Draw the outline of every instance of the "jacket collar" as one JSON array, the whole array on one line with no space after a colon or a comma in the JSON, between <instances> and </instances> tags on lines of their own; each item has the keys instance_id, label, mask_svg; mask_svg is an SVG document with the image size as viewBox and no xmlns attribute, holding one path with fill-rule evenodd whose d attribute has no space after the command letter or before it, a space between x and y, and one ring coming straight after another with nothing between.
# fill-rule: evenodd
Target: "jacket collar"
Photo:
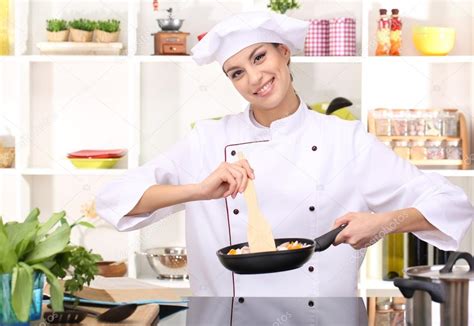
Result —
<instances>
[{"instance_id":1,"label":"jacket collar","mask_svg":"<svg viewBox=\"0 0 474 326\"><path fill-rule=\"evenodd\" d=\"M244 112L244 117L248 125L250 125L252 130L255 134L263 136L266 135L269 139L280 136L284 136L296 131L302 126L306 116L308 109L306 104L298 96L300 103L296 111L292 114L286 117L273 121L269 127L266 127L260 124L256 121L250 108L250 104L248 104Z\"/></svg>"}]
</instances>

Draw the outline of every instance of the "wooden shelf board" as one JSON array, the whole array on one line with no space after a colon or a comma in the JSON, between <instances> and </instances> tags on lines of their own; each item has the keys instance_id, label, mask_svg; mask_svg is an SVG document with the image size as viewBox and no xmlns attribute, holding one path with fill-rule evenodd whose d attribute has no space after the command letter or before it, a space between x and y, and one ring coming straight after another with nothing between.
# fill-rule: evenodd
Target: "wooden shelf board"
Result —
<instances>
[{"instance_id":1,"label":"wooden shelf board","mask_svg":"<svg viewBox=\"0 0 474 326\"><path fill-rule=\"evenodd\" d=\"M378 136L376 137L383 141L401 140L405 140L407 141L412 140L416 141L421 140L445 140L449 141L454 140L458 140L462 139L460 137L442 136Z\"/></svg>"}]
</instances>

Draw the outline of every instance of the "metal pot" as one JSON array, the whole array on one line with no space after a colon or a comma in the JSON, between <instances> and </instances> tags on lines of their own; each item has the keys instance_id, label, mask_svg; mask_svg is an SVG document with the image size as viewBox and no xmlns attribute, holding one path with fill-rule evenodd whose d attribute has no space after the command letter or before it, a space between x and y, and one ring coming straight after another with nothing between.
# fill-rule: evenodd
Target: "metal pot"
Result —
<instances>
[{"instance_id":1,"label":"metal pot","mask_svg":"<svg viewBox=\"0 0 474 326\"><path fill-rule=\"evenodd\" d=\"M172 8L169 8L165 11L167 11L169 15L168 18L161 19L157 19L158 24L160 28L164 31L179 31L184 21L184 19L177 19L172 17Z\"/></svg>"},{"instance_id":2,"label":"metal pot","mask_svg":"<svg viewBox=\"0 0 474 326\"><path fill-rule=\"evenodd\" d=\"M137 254L146 256L150 266L156 273L159 279L188 279L187 268L187 255L186 248L180 247L159 247L149 249L144 252L135 252Z\"/></svg>"},{"instance_id":3,"label":"metal pot","mask_svg":"<svg viewBox=\"0 0 474 326\"><path fill-rule=\"evenodd\" d=\"M469 325L474 325L474 259L472 255L466 252L453 252L450 256L445 266L440 265L430 266L421 266L411 267L406 270L406 276L409 278L398 278L394 280L394 284L399 288L405 298L408 298L407 317L407 321L408 325L434 325L438 324L446 326ZM467 261L469 266L454 266L459 259L463 259Z\"/></svg>"}]
</instances>

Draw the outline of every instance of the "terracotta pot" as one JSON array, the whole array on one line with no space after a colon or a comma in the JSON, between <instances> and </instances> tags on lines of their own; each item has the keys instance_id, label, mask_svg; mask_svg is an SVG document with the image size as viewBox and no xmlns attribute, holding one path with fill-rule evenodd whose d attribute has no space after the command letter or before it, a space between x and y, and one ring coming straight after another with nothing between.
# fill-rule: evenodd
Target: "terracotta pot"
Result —
<instances>
[{"instance_id":1,"label":"terracotta pot","mask_svg":"<svg viewBox=\"0 0 474 326\"><path fill-rule=\"evenodd\" d=\"M124 276L127 272L127 265L123 262L106 261L102 261L97 263L97 266L99 270L98 275L100 275L106 277L119 277Z\"/></svg>"},{"instance_id":2,"label":"terracotta pot","mask_svg":"<svg viewBox=\"0 0 474 326\"><path fill-rule=\"evenodd\" d=\"M111 33L100 30L95 30L95 38L96 42L102 43L106 43L117 42L118 40L119 35L119 31Z\"/></svg>"},{"instance_id":3,"label":"terracotta pot","mask_svg":"<svg viewBox=\"0 0 474 326\"><path fill-rule=\"evenodd\" d=\"M47 40L50 42L63 42L68 41L69 35L69 30L65 30L63 31L55 32L51 32L47 31Z\"/></svg>"},{"instance_id":4,"label":"terracotta pot","mask_svg":"<svg viewBox=\"0 0 474 326\"><path fill-rule=\"evenodd\" d=\"M71 41L76 42L90 42L92 41L93 33L91 30L90 32L88 31L79 30L72 28L70 30Z\"/></svg>"}]
</instances>

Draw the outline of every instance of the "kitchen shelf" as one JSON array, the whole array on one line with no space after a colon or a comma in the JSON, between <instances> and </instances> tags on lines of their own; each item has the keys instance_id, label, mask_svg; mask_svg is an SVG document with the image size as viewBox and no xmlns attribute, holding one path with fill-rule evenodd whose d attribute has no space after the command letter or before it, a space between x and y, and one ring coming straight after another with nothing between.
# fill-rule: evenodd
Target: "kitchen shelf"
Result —
<instances>
[{"instance_id":1,"label":"kitchen shelf","mask_svg":"<svg viewBox=\"0 0 474 326\"><path fill-rule=\"evenodd\" d=\"M473 56L458 56L371 56L364 58L369 63L374 62L378 62L386 64L397 63L415 64L420 63L473 63Z\"/></svg>"},{"instance_id":2,"label":"kitchen shelf","mask_svg":"<svg viewBox=\"0 0 474 326\"><path fill-rule=\"evenodd\" d=\"M392 281L377 280L371 279L366 279L364 286L364 290L366 294L365 296L370 297L402 297L400 290L394 286Z\"/></svg>"},{"instance_id":3,"label":"kitchen shelf","mask_svg":"<svg viewBox=\"0 0 474 326\"><path fill-rule=\"evenodd\" d=\"M0 168L0 176L15 176L19 173L17 169L13 168Z\"/></svg>"},{"instance_id":4,"label":"kitchen shelf","mask_svg":"<svg viewBox=\"0 0 474 326\"><path fill-rule=\"evenodd\" d=\"M291 63L361 63L363 59L359 56L291 56ZM195 63L190 55L159 55L147 56L142 55L138 56L135 56L139 62L176 62Z\"/></svg>"},{"instance_id":5,"label":"kitchen shelf","mask_svg":"<svg viewBox=\"0 0 474 326\"><path fill-rule=\"evenodd\" d=\"M110 55L119 56L123 48L123 44L120 42L105 43L91 42L40 42L35 45L40 51L41 55Z\"/></svg>"},{"instance_id":6,"label":"kitchen shelf","mask_svg":"<svg viewBox=\"0 0 474 326\"><path fill-rule=\"evenodd\" d=\"M128 62L128 58L125 56L120 56L98 55L25 55L16 57L19 61L32 62L52 62L56 63L65 62L113 62L121 62L125 63Z\"/></svg>"}]
</instances>

